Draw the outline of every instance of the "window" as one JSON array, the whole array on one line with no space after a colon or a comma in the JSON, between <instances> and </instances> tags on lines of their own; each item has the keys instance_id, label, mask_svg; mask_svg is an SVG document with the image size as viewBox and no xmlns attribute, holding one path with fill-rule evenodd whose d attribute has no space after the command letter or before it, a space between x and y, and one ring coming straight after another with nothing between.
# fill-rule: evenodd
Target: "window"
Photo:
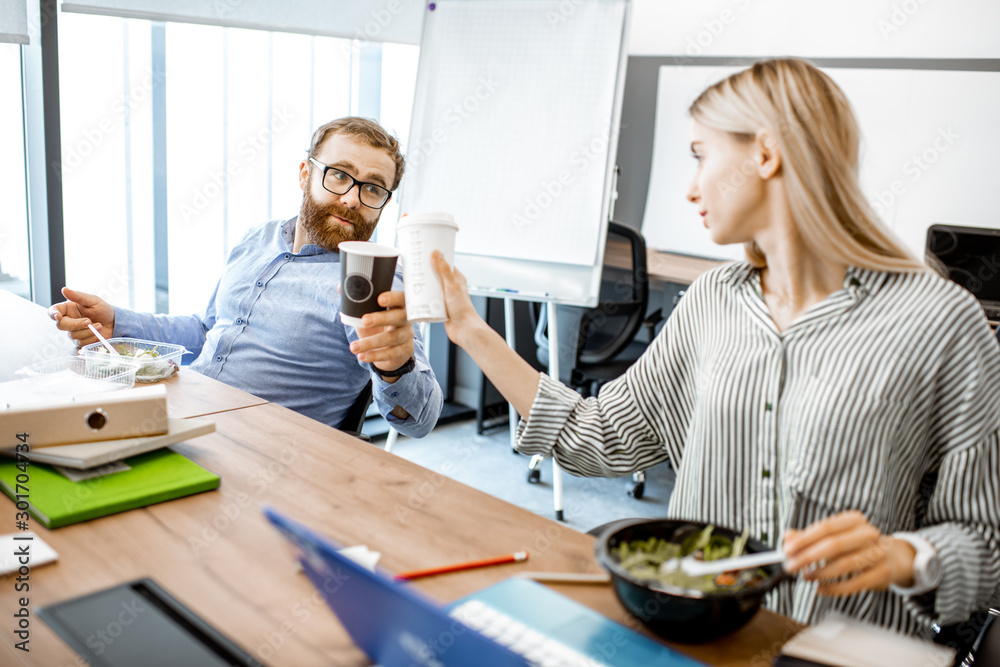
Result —
<instances>
[{"instance_id":1,"label":"window","mask_svg":"<svg viewBox=\"0 0 1000 667\"><path fill-rule=\"evenodd\" d=\"M21 47L16 44L0 43L0 144L3 148L0 152L0 288L14 293L27 299L31 299L29 244L25 173L24 129L22 112Z\"/></svg>"},{"instance_id":2,"label":"window","mask_svg":"<svg viewBox=\"0 0 1000 667\"><path fill-rule=\"evenodd\" d=\"M248 229L267 220L296 216L301 202L297 173L315 126L352 112L377 117L404 141L409 128L418 46L364 45L379 52L382 75L360 77L360 44L356 40L190 24L62 13L60 17L60 73L67 284L141 311L201 314L231 250ZM366 95L381 102L374 110L362 104ZM394 220L398 210L385 210L382 217Z\"/></svg>"}]
</instances>

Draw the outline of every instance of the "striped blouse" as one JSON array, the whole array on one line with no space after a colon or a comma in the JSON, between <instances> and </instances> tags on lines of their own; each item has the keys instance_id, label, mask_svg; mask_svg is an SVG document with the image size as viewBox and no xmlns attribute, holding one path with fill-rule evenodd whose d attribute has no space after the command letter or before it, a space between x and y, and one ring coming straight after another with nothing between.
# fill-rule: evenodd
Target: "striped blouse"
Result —
<instances>
[{"instance_id":1,"label":"striped blouse","mask_svg":"<svg viewBox=\"0 0 1000 667\"><path fill-rule=\"evenodd\" d=\"M603 387L598 397L586 399L543 374L529 417L520 427L518 450L552 456L567 472L584 476L619 476L670 460L678 473L668 516L703 521L749 532L772 546L779 544L785 528L800 529L843 510L858 509L884 534L915 531L937 548L944 578L933 593L908 598L887 590L837 598L816 596L816 584L799 579L783 584L769 596L766 605L803 623L815 623L833 610L911 634L929 636L933 626L963 622L973 611L986 608L1000 581L1000 433L1000 357L996 341L974 296L934 274L888 273L849 268L843 287L779 332L763 300L758 271L744 261L719 267L694 282L644 356L621 378Z\"/></svg>"}]
</instances>

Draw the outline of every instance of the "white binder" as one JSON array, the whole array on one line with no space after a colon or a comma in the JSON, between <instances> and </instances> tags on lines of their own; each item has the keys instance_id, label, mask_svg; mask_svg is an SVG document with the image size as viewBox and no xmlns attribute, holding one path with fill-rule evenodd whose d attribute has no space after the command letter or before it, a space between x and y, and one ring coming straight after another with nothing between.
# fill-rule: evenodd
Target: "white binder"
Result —
<instances>
[{"instance_id":1,"label":"white binder","mask_svg":"<svg viewBox=\"0 0 1000 667\"><path fill-rule=\"evenodd\" d=\"M54 398L50 403L36 402L29 405L0 406L0 448L12 448L25 440L32 448L165 434L169 429L165 386L155 386L84 395L73 398Z\"/></svg>"}]
</instances>

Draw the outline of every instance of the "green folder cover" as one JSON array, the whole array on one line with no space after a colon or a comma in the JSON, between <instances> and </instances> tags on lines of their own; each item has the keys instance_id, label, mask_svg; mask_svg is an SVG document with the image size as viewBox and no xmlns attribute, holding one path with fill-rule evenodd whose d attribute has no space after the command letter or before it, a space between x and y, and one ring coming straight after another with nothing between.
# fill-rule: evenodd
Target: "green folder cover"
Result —
<instances>
[{"instance_id":1,"label":"green folder cover","mask_svg":"<svg viewBox=\"0 0 1000 667\"><path fill-rule=\"evenodd\" d=\"M4 493L17 502L19 493L22 500L27 500L30 512L41 524L51 529L218 488L220 478L187 458L169 449L161 449L123 460L132 469L77 482L71 481L48 465L33 463L23 472L24 464L13 460L0 462L0 486Z\"/></svg>"}]
</instances>

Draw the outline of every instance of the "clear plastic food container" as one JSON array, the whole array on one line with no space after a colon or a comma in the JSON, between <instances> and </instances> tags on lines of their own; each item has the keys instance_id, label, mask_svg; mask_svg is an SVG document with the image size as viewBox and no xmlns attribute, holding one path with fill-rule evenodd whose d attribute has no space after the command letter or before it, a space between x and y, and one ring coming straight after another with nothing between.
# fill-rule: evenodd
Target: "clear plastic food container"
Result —
<instances>
[{"instance_id":1,"label":"clear plastic food container","mask_svg":"<svg viewBox=\"0 0 1000 667\"><path fill-rule=\"evenodd\" d=\"M64 357L38 362L19 370L18 374L35 380L31 383L31 390L45 394L74 394L130 388L134 386L137 372L140 367L139 363L129 358L112 358L109 353L102 356L88 357L76 356Z\"/></svg>"},{"instance_id":2,"label":"clear plastic food container","mask_svg":"<svg viewBox=\"0 0 1000 667\"><path fill-rule=\"evenodd\" d=\"M131 338L115 337L108 340L109 344L117 350L123 357L136 361L139 366L135 376L135 382L150 383L165 379L177 372L183 355L188 352L183 346ZM98 342L82 347L81 354L87 358L114 358L102 343Z\"/></svg>"}]
</instances>

